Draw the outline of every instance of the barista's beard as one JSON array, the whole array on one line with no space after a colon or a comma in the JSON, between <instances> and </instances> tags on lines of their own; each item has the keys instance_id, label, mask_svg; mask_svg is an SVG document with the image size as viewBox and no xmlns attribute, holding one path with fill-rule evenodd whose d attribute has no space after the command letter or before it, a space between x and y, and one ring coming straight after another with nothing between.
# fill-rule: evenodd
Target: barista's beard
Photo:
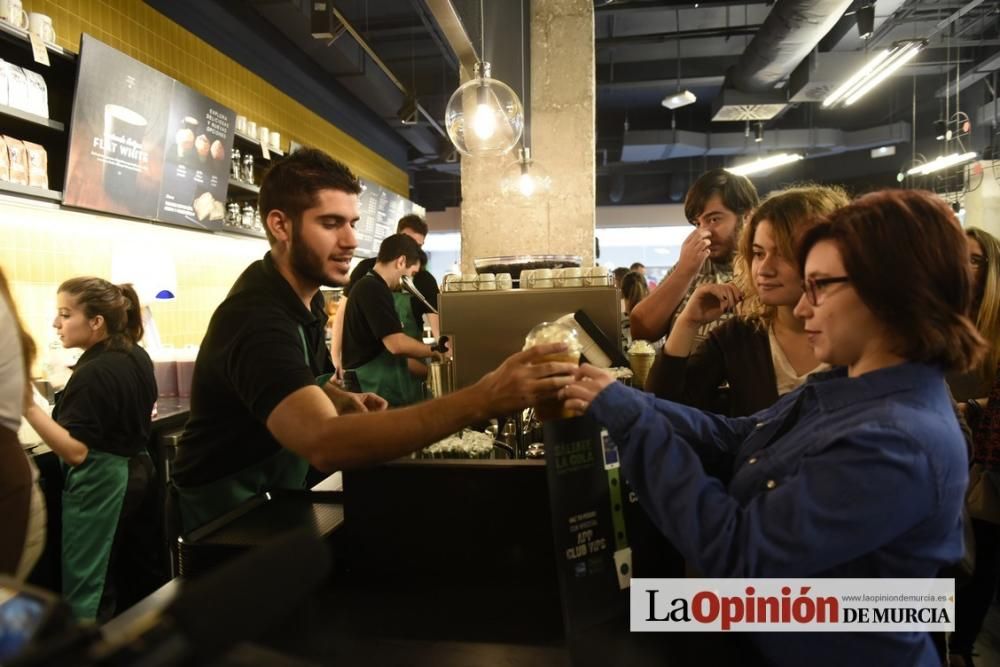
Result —
<instances>
[{"instance_id":1,"label":"barista's beard","mask_svg":"<svg viewBox=\"0 0 1000 667\"><path fill-rule=\"evenodd\" d=\"M308 281L327 287L340 287L347 283L347 277L345 276L342 283L326 275L323 270L325 260L302 240L299 235L299 226L293 223L289 256L290 265L293 271Z\"/></svg>"}]
</instances>

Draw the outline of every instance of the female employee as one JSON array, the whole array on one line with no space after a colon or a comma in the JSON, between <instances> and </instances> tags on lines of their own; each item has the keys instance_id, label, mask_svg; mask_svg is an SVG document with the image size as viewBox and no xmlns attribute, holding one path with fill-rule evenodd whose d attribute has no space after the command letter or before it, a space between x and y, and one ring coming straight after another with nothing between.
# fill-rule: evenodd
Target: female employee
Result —
<instances>
[{"instance_id":1,"label":"female employee","mask_svg":"<svg viewBox=\"0 0 1000 667\"><path fill-rule=\"evenodd\" d=\"M808 186L780 191L769 196L755 212L741 234L736 260L736 282L699 286L682 311L650 373L645 387L659 397L734 416L744 416L772 405L778 398L801 385L810 373L827 369L816 360L802 322L793 312L802 295L801 276L793 251L798 239L822 217L849 203L845 192L838 187ZM738 306L737 315L713 330L702 346L695 346L697 331ZM729 384L727 406L719 405L719 386Z\"/></svg>"},{"instance_id":2,"label":"female employee","mask_svg":"<svg viewBox=\"0 0 1000 667\"><path fill-rule=\"evenodd\" d=\"M767 409L745 418L727 418L662 400L614 383L608 375L588 365L579 369L577 381L563 390L569 409L585 410L606 427L621 449L622 469L648 514L695 567L711 577L872 577L929 578L962 556L961 509L968 477L965 447L944 379L944 371L973 367L983 355L984 342L967 316L971 295L963 234L948 205L928 192L902 191L874 192L839 210L805 234L797 253L806 284L795 313L803 320L817 359L837 368L817 375ZM860 657L865 664L938 667L940 660L927 633L797 633L752 634L751 639L769 665L841 665ZM713 452L733 452L736 461L728 488L705 474L699 456L710 457Z\"/></svg>"},{"instance_id":3,"label":"female employee","mask_svg":"<svg viewBox=\"0 0 1000 667\"><path fill-rule=\"evenodd\" d=\"M62 502L62 592L78 620L106 620L122 604L148 591L138 590L148 572L144 564L152 555L140 536L153 524L139 513L152 478L152 463L144 448L151 434L151 412L158 393L149 355L137 344L143 333L138 297L130 285L117 286L99 278L85 277L65 281L57 291L57 314L53 324L64 347L84 350L50 418L34 404L24 411L30 424L67 465Z\"/></svg>"}]
</instances>

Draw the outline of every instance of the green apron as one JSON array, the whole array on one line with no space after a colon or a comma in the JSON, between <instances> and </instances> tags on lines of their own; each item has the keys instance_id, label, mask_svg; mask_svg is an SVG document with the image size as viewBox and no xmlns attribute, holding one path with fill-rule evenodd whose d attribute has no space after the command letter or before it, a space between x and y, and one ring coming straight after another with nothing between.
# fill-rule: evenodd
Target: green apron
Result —
<instances>
[{"instance_id":1,"label":"green apron","mask_svg":"<svg viewBox=\"0 0 1000 667\"><path fill-rule=\"evenodd\" d=\"M194 487L174 486L181 523L181 534L185 535L234 509L243 503L265 492L276 489L304 489L309 468L308 462L282 446L276 453L255 464L207 484ZM300 324L299 332L306 364L310 365L308 346L304 330ZM332 374L325 374L316 378L319 387L328 382Z\"/></svg>"},{"instance_id":2,"label":"green apron","mask_svg":"<svg viewBox=\"0 0 1000 667\"><path fill-rule=\"evenodd\" d=\"M96 450L90 449L84 462L76 467L67 467L62 495L62 577L63 595L78 622L96 620L107 577L113 542L118 526L129 477L129 458Z\"/></svg>"},{"instance_id":3,"label":"green apron","mask_svg":"<svg viewBox=\"0 0 1000 667\"><path fill-rule=\"evenodd\" d=\"M354 370L362 391L374 393L385 399L390 407L401 407L417 403L423 399L423 383L409 372L407 357L394 355L384 348L378 356ZM403 327L403 333L417 340L422 339L422 329L416 321L412 308L412 299L407 293L394 292L393 296L395 308Z\"/></svg>"}]
</instances>

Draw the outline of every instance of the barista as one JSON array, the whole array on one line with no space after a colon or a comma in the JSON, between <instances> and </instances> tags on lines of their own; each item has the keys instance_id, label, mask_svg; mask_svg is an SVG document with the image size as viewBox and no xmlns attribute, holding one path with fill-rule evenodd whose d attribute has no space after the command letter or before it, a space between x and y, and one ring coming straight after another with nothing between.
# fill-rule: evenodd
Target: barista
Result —
<instances>
[{"instance_id":1,"label":"barista","mask_svg":"<svg viewBox=\"0 0 1000 667\"><path fill-rule=\"evenodd\" d=\"M344 321L343 352L346 385L349 390L375 393L385 399L392 408L416 403L422 399L422 384L409 370L408 359L424 359L433 355L431 347L419 341L419 329L413 314L409 295L399 291L402 276L412 276L420 267L420 248L410 236L401 233L387 237L382 243L373 268L356 283L345 309Z\"/></svg>"},{"instance_id":2,"label":"barista","mask_svg":"<svg viewBox=\"0 0 1000 667\"><path fill-rule=\"evenodd\" d=\"M411 300L411 307L417 327L422 331L425 318L435 339L440 336L439 318L436 312L439 290L436 279L427 269L427 259L424 253L421 260L421 267L413 276L413 283L431 308L415 296ZM353 288L374 266L376 258L372 257L360 261L352 272L349 283L345 286L338 313L334 319L331 337L331 354L338 378L343 379L343 366L342 359L345 304ZM424 219L416 214L408 214L398 220L396 232L408 235L422 248L428 231L428 226ZM422 333L417 338L422 338Z\"/></svg>"}]
</instances>

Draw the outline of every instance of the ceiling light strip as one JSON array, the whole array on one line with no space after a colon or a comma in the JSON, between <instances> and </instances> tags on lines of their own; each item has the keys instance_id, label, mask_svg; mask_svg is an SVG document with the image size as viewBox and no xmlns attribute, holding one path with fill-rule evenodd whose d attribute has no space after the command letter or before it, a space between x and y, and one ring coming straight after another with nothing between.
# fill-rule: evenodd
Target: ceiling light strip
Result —
<instances>
[{"instance_id":1,"label":"ceiling light strip","mask_svg":"<svg viewBox=\"0 0 1000 667\"><path fill-rule=\"evenodd\" d=\"M926 175L976 159L978 153L974 152L968 152L961 154L955 153L945 156L940 156L934 160L925 164L914 167L907 171L907 176L918 175Z\"/></svg>"},{"instance_id":2,"label":"ceiling light strip","mask_svg":"<svg viewBox=\"0 0 1000 667\"><path fill-rule=\"evenodd\" d=\"M783 153L759 159L753 162L726 168L730 173L745 176L769 170L795 162L803 159L803 155L795 153L791 154L787 153Z\"/></svg>"},{"instance_id":3,"label":"ceiling light strip","mask_svg":"<svg viewBox=\"0 0 1000 667\"><path fill-rule=\"evenodd\" d=\"M926 44L923 39L898 42L890 49L880 52L833 92L823 101L822 106L826 108L836 105L842 101L847 105L852 104L916 56Z\"/></svg>"}]
</instances>

